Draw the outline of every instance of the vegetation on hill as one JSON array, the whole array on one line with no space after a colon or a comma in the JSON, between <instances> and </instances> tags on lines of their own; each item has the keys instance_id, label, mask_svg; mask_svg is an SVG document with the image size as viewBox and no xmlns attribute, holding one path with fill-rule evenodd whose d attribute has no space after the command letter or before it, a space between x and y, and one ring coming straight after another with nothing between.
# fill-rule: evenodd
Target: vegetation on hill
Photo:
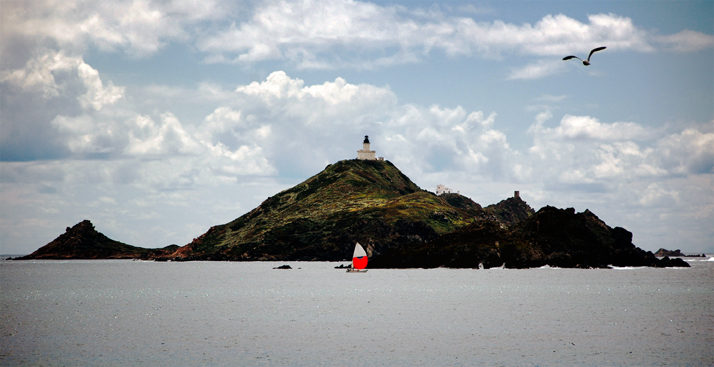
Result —
<instances>
[{"instance_id":1,"label":"vegetation on hill","mask_svg":"<svg viewBox=\"0 0 714 367\"><path fill-rule=\"evenodd\" d=\"M349 257L356 241L362 243L370 257L398 243L431 241L468 224L477 218L489 216L479 205L462 196L454 206L446 199L420 188L388 161L344 160L328 166L320 173L293 187L265 200L259 207L227 224L216 226L176 252L171 258L178 260L211 259L255 260L342 260Z\"/></svg>"}]
</instances>

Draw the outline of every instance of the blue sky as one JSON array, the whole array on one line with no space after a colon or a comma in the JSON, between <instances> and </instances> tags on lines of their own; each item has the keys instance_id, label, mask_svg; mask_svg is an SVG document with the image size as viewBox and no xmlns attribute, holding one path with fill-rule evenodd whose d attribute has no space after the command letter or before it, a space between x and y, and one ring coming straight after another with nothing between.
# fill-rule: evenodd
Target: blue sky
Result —
<instances>
[{"instance_id":1,"label":"blue sky","mask_svg":"<svg viewBox=\"0 0 714 367\"><path fill-rule=\"evenodd\" d=\"M592 211L612 227L621 226L633 232L635 245L647 250L680 248L685 252L714 252L714 53L714 1L505 1L501 2L433 1L120 1L70 1L5 1L1 3L0 87L0 253L29 253L57 237L65 228L88 218L110 238L145 248L187 243L214 225L226 223L254 208L269 196L305 180L335 161L355 158L364 135L369 135L373 148L423 188L433 191L441 183L486 206L511 196L516 189L535 210L546 205ZM562 57L573 54L584 57L597 46L608 46L593 56L590 67Z\"/></svg>"}]
</instances>

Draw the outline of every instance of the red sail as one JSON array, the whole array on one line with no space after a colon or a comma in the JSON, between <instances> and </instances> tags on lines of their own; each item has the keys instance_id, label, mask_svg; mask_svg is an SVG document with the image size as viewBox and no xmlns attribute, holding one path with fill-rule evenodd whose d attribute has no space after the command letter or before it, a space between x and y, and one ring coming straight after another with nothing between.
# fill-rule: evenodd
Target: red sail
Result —
<instances>
[{"instance_id":1,"label":"red sail","mask_svg":"<svg viewBox=\"0 0 714 367\"><path fill-rule=\"evenodd\" d=\"M353 257L352 262L353 268L358 269L362 269L366 268L368 261L368 260L367 256L364 256L360 257Z\"/></svg>"}]
</instances>

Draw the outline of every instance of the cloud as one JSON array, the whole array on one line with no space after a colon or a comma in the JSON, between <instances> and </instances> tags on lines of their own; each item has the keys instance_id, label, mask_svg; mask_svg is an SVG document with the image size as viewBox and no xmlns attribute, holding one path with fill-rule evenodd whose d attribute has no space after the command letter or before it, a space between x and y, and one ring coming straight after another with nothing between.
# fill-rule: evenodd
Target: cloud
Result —
<instances>
[{"instance_id":1,"label":"cloud","mask_svg":"<svg viewBox=\"0 0 714 367\"><path fill-rule=\"evenodd\" d=\"M167 112L161 115L161 123L157 124L150 117L144 116L138 116L130 120L129 141L124 150L125 154L142 156L145 155L156 155L197 154L202 151L197 141L187 133L183 126L175 116L169 112Z\"/></svg>"},{"instance_id":2,"label":"cloud","mask_svg":"<svg viewBox=\"0 0 714 367\"><path fill-rule=\"evenodd\" d=\"M669 51L682 53L691 52L695 52L700 50L714 47L714 36L689 30L684 30L675 34L663 36L654 36L653 40L664 45L665 49Z\"/></svg>"},{"instance_id":3,"label":"cloud","mask_svg":"<svg viewBox=\"0 0 714 367\"><path fill-rule=\"evenodd\" d=\"M661 166L670 172L682 174L709 174L714 173L714 121L712 121L706 127L709 132L704 132L692 128L686 129L680 133L672 134L658 141L655 153L653 159Z\"/></svg>"},{"instance_id":4,"label":"cloud","mask_svg":"<svg viewBox=\"0 0 714 367\"><path fill-rule=\"evenodd\" d=\"M208 54L206 61L221 62L254 63L265 60L287 60L302 68L354 67L373 67L418 61L433 50L440 50L450 56L474 56L498 58L512 53L541 56L562 55L573 52L587 52L592 44L606 44L613 50L654 51L653 36L660 42L666 39L639 28L633 24L632 19L614 14L596 14L588 16L588 22L584 23L562 14L547 15L534 24L515 25L498 20L490 22L476 22L472 18L449 16L433 8L429 11L413 10L395 6L382 7L371 3L334 0L308 2L274 1L258 5L251 19L242 23L233 23L227 28L198 41L198 48ZM558 71L559 64L541 61L511 73L510 79L525 79L545 76ZM695 39L692 31L685 39ZM674 35L675 40L683 37Z\"/></svg>"},{"instance_id":5,"label":"cloud","mask_svg":"<svg viewBox=\"0 0 714 367\"><path fill-rule=\"evenodd\" d=\"M190 41L192 28L202 21L219 19L231 14L227 5L211 0L201 2L132 0L101 2L74 0L62 1L38 0L33 2L13 1L3 2L2 23L3 37L11 38L22 38L26 43L45 44L50 40L66 51L80 52L88 47L93 46L105 51L123 50L131 55L139 57L150 55L162 48L170 41Z\"/></svg>"},{"instance_id":6,"label":"cloud","mask_svg":"<svg viewBox=\"0 0 714 367\"><path fill-rule=\"evenodd\" d=\"M559 102L567 98L567 95L556 95L544 94L535 99L537 101L554 103Z\"/></svg>"},{"instance_id":7,"label":"cloud","mask_svg":"<svg viewBox=\"0 0 714 367\"><path fill-rule=\"evenodd\" d=\"M539 177L557 182L575 184L609 183L686 175L710 174L714 172L714 134L705 132L714 128L714 122L695 128L686 129L682 132L663 136L636 123L603 123L592 117L565 115L556 127L551 128L543 126L553 115L549 112L543 112L537 116L536 121L529 129L529 133L533 135L533 144L529 149L530 165L539 169Z\"/></svg>"},{"instance_id":8,"label":"cloud","mask_svg":"<svg viewBox=\"0 0 714 367\"><path fill-rule=\"evenodd\" d=\"M580 140L585 139L608 140L628 140L633 139L637 140L645 138L645 130L641 125L630 122L617 122L610 124L606 124L600 123L597 119L586 116L579 116L565 115L561 121L560 125L551 132L556 136L568 139L576 139Z\"/></svg>"},{"instance_id":9,"label":"cloud","mask_svg":"<svg viewBox=\"0 0 714 367\"><path fill-rule=\"evenodd\" d=\"M639 203L644 206L654 206L652 205L671 206L676 205L680 200L678 192L673 190L667 190L657 183L651 183L640 195Z\"/></svg>"},{"instance_id":10,"label":"cloud","mask_svg":"<svg viewBox=\"0 0 714 367\"><path fill-rule=\"evenodd\" d=\"M451 57L501 58L513 55L559 56L576 52L587 53L593 44L606 44L610 50L655 51L657 44L676 52L692 52L714 46L714 36L688 30L670 35L660 35L635 25L631 18L613 14L592 14L583 22L561 14L549 14L532 24L514 24L499 20L486 22L442 12L439 7L409 9L401 6L381 6L370 2L338 0L303 1L275 0L246 4L217 0L202 2L133 0L107 2L63 1L40 0L29 3L15 1L4 4L2 18L3 36L9 41L0 46L4 55L12 55L4 64L15 62L24 52L7 48L19 44L26 48L50 47L79 55L91 46L106 52L122 51L133 57L144 57L154 54L171 42L188 44L203 53L205 62L251 64L272 60L281 60L303 69L357 68L370 69L419 62L438 50ZM530 79L544 77L561 71L558 63L541 60L511 71L508 79ZM483 9L472 6L460 7L462 13L483 13Z\"/></svg>"},{"instance_id":11,"label":"cloud","mask_svg":"<svg viewBox=\"0 0 714 367\"><path fill-rule=\"evenodd\" d=\"M507 79L512 80L516 80L521 79L525 80L530 79L536 79L541 78L558 73L564 69L564 64L559 60L540 60L540 61L518 68L512 70Z\"/></svg>"},{"instance_id":12,"label":"cloud","mask_svg":"<svg viewBox=\"0 0 714 367\"><path fill-rule=\"evenodd\" d=\"M91 116L121 101L125 93L125 87L116 86L110 81L106 83L102 81L97 70L84 62L82 57L74 56L48 49L42 49L29 59L21 68L0 70L0 99L4 107L2 119L3 127L0 131L0 144L2 148L1 160L25 160L55 158L70 154L72 150L61 140L65 136L56 134L55 128L62 126L66 131L73 121L86 130L86 125ZM94 152L106 152L107 145L100 148ZM80 149L76 140L73 149ZM87 147L88 142L79 144ZM83 114L88 116L79 119Z\"/></svg>"},{"instance_id":13,"label":"cloud","mask_svg":"<svg viewBox=\"0 0 714 367\"><path fill-rule=\"evenodd\" d=\"M125 88L121 87L115 87L111 81L110 81L105 89L103 83L99 77L98 71L93 68L82 61L77 67L79 76L87 88L87 93L77 98L86 109L90 107L96 110L100 110L105 105L114 103L123 96Z\"/></svg>"},{"instance_id":14,"label":"cloud","mask_svg":"<svg viewBox=\"0 0 714 367\"><path fill-rule=\"evenodd\" d=\"M63 53L45 49L44 52L28 60L23 68L12 70L4 70L0 72L0 83L8 85L17 92L39 94L46 99L58 97L60 93L67 94L76 94L75 90L70 90L72 83L80 84L87 92L76 97L83 107L99 110L105 105L114 103L124 95L124 87L115 87L111 80L105 88L97 71L83 61L81 57L67 56ZM69 79L58 83L56 78Z\"/></svg>"}]
</instances>

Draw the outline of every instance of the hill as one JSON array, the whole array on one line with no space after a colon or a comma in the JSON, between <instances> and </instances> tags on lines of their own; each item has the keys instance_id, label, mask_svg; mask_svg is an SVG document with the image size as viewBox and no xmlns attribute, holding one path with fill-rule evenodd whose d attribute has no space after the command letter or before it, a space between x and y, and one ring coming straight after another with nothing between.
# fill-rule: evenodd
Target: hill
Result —
<instances>
[{"instance_id":1,"label":"hill","mask_svg":"<svg viewBox=\"0 0 714 367\"><path fill-rule=\"evenodd\" d=\"M348 257L356 241L363 244L370 257L398 244L430 241L471 223L477 218L485 218L491 216L469 198L443 198L420 188L388 161L344 160L328 166L320 173L293 187L269 198L252 211L226 224L215 226L170 256L174 260L222 259L229 260L306 260L339 261Z\"/></svg>"},{"instance_id":2,"label":"hill","mask_svg":"<svg viewBox=\"0 0 714 367\"><path fill-rule=\"evenodd\" d=\"M95 229L93 224L89 220L85 220L72 227L67 227L65 232L49 243L31 254L23 257L18 258L18 260L41 259L126 259L153 256L176 250L179 247L175 245L160 249L148 249L129 245L109 238Z\"/></svg>"}]
</instances>

